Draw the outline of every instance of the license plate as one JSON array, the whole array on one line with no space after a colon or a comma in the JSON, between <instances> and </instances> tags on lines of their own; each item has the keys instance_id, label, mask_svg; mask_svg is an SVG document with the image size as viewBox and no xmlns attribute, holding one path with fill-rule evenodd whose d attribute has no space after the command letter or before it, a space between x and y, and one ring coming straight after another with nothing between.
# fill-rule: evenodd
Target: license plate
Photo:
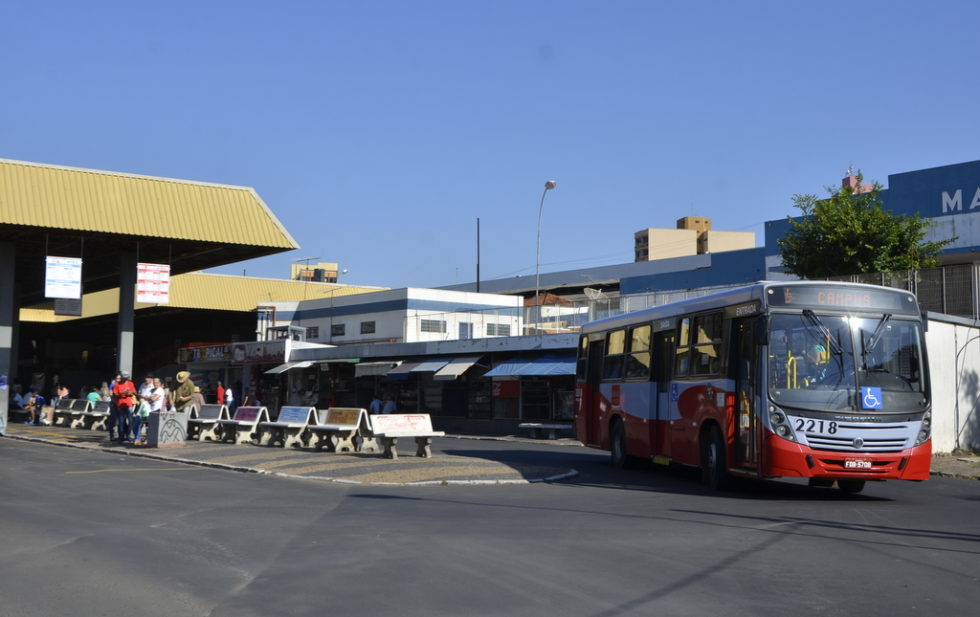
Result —
<instances>
[{"instance_id":1,"label":"license plate","mask_svg":"<svg viewBox=\"0 0 980 617\"><path fill-rule=\"evenodd\" d=\"M872 461L867 459L845 459L844 464L845 469L872 469Z\"/></svg>"}]
</instances>

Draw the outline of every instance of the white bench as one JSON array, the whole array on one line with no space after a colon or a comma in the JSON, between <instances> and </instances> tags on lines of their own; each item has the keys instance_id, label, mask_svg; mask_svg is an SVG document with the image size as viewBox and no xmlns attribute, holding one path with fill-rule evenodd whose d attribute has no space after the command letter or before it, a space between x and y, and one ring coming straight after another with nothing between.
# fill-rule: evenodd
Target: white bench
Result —
<instances>
[{"instance_id":1,"label":"white bench","mask_svg":"<svg viewBox=\"0 0 980 617\"><path fill-rule=\"evenodd\" d=\"M219 441L219 420L229 420L230 416L226 405L220 404L204 404L200 410L193 406L188 420L188 439Z\"/></svg>"},{"instance_id":2,"label":"white bench","mask_svg":"<svg viewBox=\"0 0 980 617\"><path fill-rule=\"evenodd\" d=\"M372 434L369 415L364 408L353 408L333 407L328 409L318 410L316 423L307 427L311 434L311 445L319 452L325 447L330 452L347 452L378 451L377 443Z\"/></svg>"},{"instance_id":3,"label":"white bench","mask_svg":"<svg viewBox=\"0 0 980 617\"><path fill-rule=\"evenodd\" d=\"M78 412L72 414L72 428L84 428L92 430L107 430L107 423L111 414L110 402L100 401L88 407L84 411Z\"/></svg>"},{"instance_id":4,"label":"white bench","mask_svg":"<svg viewBox=\"0 0 980 617\"><path fill-rule=\"evenodd\" d=\"M556 440L559 431L572 431L572 424L566 423L530 422L519 423L518 428L530 430L532 437L537 438L541 438L545 434L549 440Z\"/></svg>"},{"instance_id":5,"label":"white bench","mask_svg":"<svg viewBox=\"0 0 980 617\"><path fill-rule=\"evenodd\" d=\"M256 440L259 423L269 421L267 407L245 406L236 409L234 416L230 419L218 419L217 424L221 427L220 440L224 442L233 441L237 444L251 443Z\"/></svg>"},{"instance_id":6,"label":"white bench","mask_svg":"<svg viewBox=\"0 0 980 617\"><path fill-rule=\"evenodd\" d=\"M278 418L274 421L260 422L258 432L258 444L270 446L280 443L285 449L292 446L304 447L306 440L307 427L315 420L316 408L304 406L285 406L280 409Z\"/></svg>"},{"instance_id":7,"label":"white bench","mask_svg":"<svg viewBox=\"0 0 980 617\"><path fill-rule=\"evenodd\" d=\"M375 438L379 440L383 448L383 457L393 459L398 458L397 449L397 442L399 438L414 438L417 446L416 456L427 458L431 457L431 441L433 437L444 436L445 432L433 430L429 414L376 414L370 416L371 426Z\"/></svg>"}]
</instances>

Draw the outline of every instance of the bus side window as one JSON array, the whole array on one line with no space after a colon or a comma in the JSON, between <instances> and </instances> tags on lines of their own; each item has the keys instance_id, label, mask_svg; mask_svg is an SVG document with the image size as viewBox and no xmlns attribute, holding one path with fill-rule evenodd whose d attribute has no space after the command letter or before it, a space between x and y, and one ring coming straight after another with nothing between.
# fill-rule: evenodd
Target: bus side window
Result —
<instances>
[{"instance_id":1,"label":"bus side window","mask_svg":"<svg viewBox=\"0 0 980 617\"><path fill-rule=\"evenodd\" d=\"M576 375L577 380L581 382L585 382L587 375L588 342L588 335L581 335L580 340L577 358Z\"/></svg>"},{"instance_id":2,"label":"bus side window","mask_svg":"<svg viewBox=\"0 0 980 617\"><path fill-rule=\"evenodd\" d=\"M679 322L678 329L679 332L677 337L673 376L683 376L688 374L690 366L690 357L691 353L690 344L690 318L685 317Z\"/></svg>"},{"instance_id":3,"label":"bus side window","mask_svg":"<svg viewBox=\"0 0 980 617\"><path fill-rule=\"evenodd\" d=\"M715 374L719 372L722 341L722 326L723 322L721 312L698 316L695 320L696 341L694 343L694 364L693 373L698 375Z\"/></svg>"},{"instance_id":4,"label":"bus side window","mask_svg":"<svg viewBox=\"0 0 980 617\"><path fill-rule=\"evenodd\" d=\"M631 328L629 353L626 358L625 378L630 379L649 379L651 372L651 334L652 328L649 324Z\"/></svg>"},{"instance_id":5,"label":"bus side window","mask_svg":"<svg viewBox=\"0 0 980 617\"><path fill-rule=\"evenodd\" d=\"M623 370L625 346L625 330L621 329L607 333L605 356L603 362L603 380L610 380L621 379L623 374Z\"/></svg>"}]
</instances>

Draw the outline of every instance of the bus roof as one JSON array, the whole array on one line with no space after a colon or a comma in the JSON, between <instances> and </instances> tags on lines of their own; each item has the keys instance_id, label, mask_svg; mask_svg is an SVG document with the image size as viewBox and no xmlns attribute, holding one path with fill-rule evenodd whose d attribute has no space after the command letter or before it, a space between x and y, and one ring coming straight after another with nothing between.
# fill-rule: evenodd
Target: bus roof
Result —
<instances>
[{"instance_id":1,"label":"bus roof","mask_svg":"<svg viewBox=\"0 0 980 617\"><path fill-rule=\"evenodd\" d=\"M800 308L817 308L817 303L807 301L806 292L810 290L833 289L873 292L876 299L904 297L912 300L890 307L865 307L862 311L895 312L907 314L920 314L913 294L905 290L865 284L830 281L800 281L760 281L753 284L725 290L698 297L657 306L598 320L584 324L581 329L582 333L598 332L634 324L686 314L694 313L757 301L763 306L794 307L785 298L777 304L766 291L773 287L796 289L803 297L799 303ZM837 309L859 307L836 303L826 303Z\"/></svg>"}]
</instances>

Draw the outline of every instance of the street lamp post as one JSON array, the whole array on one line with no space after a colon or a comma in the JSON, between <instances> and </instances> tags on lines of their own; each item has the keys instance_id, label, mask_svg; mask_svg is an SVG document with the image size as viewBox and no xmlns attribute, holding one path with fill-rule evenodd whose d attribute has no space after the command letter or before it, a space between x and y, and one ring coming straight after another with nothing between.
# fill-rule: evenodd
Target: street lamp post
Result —
<instances>
[{"instance_id":1,"label":"street lamp post","mask_svg":"<svg viewBox=\"0 0 980 617\"><path fill-rule=\"evenodd\" d=\"M535 283L535 304L537 315L536 327L540 325L541 317L541 311L539 297L539 290L540 250L541 222L545 197L548 191L556 188L556 181L550 180L545 183L539 207L539 213L537 223L536 258Z\"/></svg>"}]
</instances>

